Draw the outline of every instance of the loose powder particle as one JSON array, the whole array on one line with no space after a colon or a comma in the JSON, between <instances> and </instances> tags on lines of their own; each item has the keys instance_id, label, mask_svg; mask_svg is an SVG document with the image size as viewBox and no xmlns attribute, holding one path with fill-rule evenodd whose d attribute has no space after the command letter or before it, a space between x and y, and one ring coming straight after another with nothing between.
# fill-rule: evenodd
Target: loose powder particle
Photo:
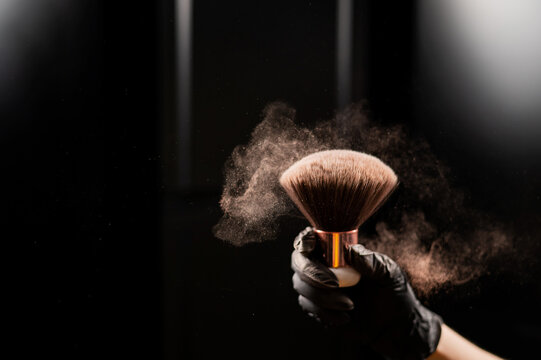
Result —
<instances>
[{"instance_id":1,"label":"loose powder particle","mask_svg":"<svg viewBox=\"0 0 541 360\"><path fill-rule=\"evenodd\" d=\"M278 178L290 165L308 154L329 149L350 149L374 155L390 166L399 177L400 185L390 201L377 215L371 229L364 230L361 241L369 248L387 254L396 260L407 271L412 284L421 295L428 295L445 285L462 284L477 278L485 272L490 261L502 255L513 256L513 234L509 227L498 223L482 212L465 206L464 193L452 186L449 180L449 171L434 155L426 141L410 137L403 126L384 127L371 123L360 104L353 105L338 114L331 120L319 123L310 129L295 124L295 110L283 102L274 102L265 108L262 122L255 128L247 145L237 146L225 165L225 182L220 204L224 214L213 230L216 237L238 246L275 239L281 222L285 215L296 216L300 214L279 184Z\"/></svg>"}]
</instances>

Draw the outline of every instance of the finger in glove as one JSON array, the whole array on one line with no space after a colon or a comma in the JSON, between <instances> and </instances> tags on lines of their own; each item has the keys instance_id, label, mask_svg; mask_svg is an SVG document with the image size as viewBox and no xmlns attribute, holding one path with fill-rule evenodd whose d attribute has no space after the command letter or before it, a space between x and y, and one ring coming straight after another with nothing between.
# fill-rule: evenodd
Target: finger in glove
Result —
<instances>
[{"instance_id":1,"label":"finger in glove","mask_svg":"<svg viewBox=\"0 0 541 360\"><path fill-rule=\"evenodd\" d=\"M346 255L347 260L350 265L360 273L363 278L379 281L383 285L391 285L399 287L403 287L405 283L403 273L398 264L386 255L366 249L363 245L357 244L348 248Z\"/></svg>"},{"instance_id":2,"label":"finger in glove","mask_svg":"<svg viewBox=\"0 0 541 360\"><path fill-rule=\"evenodd\" d=\"M339 284L338 280L332 271L330 271L328 267L316 260L313 260L303 255L299 250L294 250L291 256L291 266L294 271L299 274L299 277L304 281L316 287L325 288L337 288Z\"/></svg>"},{"instance_id":3,"label":"finger in glove","mask_svg":"<svg viewBox=\"0 0 541 360\"><path fill-rule=\"evenodd\" d=\"M297 273L294 273L292 281L294 289L301 295L308 299L321 308L330 310L349 311L354 308L353 302L344 294L339 290L334 290L318 288L310 285L302 280Z\"/></svg>"},{"instance_id":4,"label":"finger in glove","mask_svg":"<svg viewBox=\"0 0 541 360\"><path fill-rule=\"evenodd\" d=\"M316 235L313 231L312 227L307 227L302 231L298 234L294 241L294 249L298 251L304 255L307 256L315 249L316 245Z\"/></svg>"},{"instance_id":5,"label":"finger in glove","mask_svg":"<svg viewBox=\"0 0 541 360\"><path fill-rule=\"evenodd\" d=\"M350 322L350 318L348 314L343 311L329 310L321 308L311 301L305 297L301 295L299 295L298 301L301 308L319 321L325 325L332 326L337 326L344 325Z\"/></svg>"}]
</instances>

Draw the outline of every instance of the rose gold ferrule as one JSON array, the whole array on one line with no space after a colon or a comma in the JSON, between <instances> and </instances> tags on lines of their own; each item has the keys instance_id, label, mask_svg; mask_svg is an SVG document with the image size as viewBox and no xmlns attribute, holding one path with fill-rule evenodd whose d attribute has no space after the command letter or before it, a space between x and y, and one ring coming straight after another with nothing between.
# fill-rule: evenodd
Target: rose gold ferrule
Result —
<instances>
[{"instance_id":1,"label":"rose gold ferrule","mask_svg":"<svg viewBox=\"0 0 541 360\"><path fill-rule=\"evenodd\" d=\"M318 235L321 241L321 245L323 250L323 256L328 266L334 268L346 266L345 255L345 250L350 246L358 243L358 230L354 230L345 232L329 232L315 229L315 231Z\"/></svg>"}]
</instances>

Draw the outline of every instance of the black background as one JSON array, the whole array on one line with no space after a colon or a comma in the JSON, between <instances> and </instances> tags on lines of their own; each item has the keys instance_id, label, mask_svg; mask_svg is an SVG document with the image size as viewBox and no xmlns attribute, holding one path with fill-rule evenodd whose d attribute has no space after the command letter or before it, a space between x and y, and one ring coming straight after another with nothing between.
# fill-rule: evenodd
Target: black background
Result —
<instances>
[{"instance_id":1,"label":"black background","mask_svg":"<svg viewBox=\"0 0 541 360\"><path fill-rule=\"evenodd\" d=\"M356 346L308 319L299 309L290 282L289 256L292 238L304 223L289 223L275 242L235 248L213 237L210 229L220 217L219 200L223 163L235 145L246 142L266 103L280 98L297 107L299 122L308 124L332 116L335 106L334 48L335 1L195 1L194 10L192 188L177 190L164 169L174 156L163 131L173 120L173 8L171 2L83 1L64 7L46 6L65 2L43 1L43 26L33 28L33 18L22 11L13 28L27 35L21 38L19 71L4 77L1 119L5 119L2 143L9 171L6 185L9 222L16 225L29 253L14 271L21 274L20 352L74 358L254 358L327 358L338 349L344 359L355 355ZM453 169L453 181L471 192L471 202L497 218L511 221L539 215L539 164L535 161L503 163L473 141L463 142L464 133L433 121L438 115L451 117L449 109L424 103L430 92L416 63L416 2L358 1L355 6L353 99L367 99L374 119L382 123L405 123L417 134L426 137L439 157ZM539 303L539 263L534 263L526 274L500 273L436 296L430 304L449 324L470 339L501 356L520 358L535 349L535 341L541 339ZM526 251L537 251L534 222L522 230L533 235Z\"/></svg>"}]
</instances>

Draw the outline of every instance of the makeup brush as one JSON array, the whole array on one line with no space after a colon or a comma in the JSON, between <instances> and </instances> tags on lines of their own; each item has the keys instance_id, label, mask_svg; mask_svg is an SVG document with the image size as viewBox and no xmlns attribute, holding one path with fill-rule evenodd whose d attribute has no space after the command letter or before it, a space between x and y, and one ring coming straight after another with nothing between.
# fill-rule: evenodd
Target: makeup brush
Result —
<instances>
[{"instance_id":1,"label":"makeup brush","mask_svg":"<svg viewBox=\"0 0 541 360\"><path fill-rule=\"evenodd\" d=\"M325 261L338 278L340 287L354 286L359 280L361 276L346 264L343 253L347 247L358 243L358 228L382 205L397 186L398 180L393 170L376 157L364 153L348 150L329 150L314 153L301 159L289 167L280 177L280 183L295 204L312 225L319 238Z\"/></svg>"}]
</instances>

